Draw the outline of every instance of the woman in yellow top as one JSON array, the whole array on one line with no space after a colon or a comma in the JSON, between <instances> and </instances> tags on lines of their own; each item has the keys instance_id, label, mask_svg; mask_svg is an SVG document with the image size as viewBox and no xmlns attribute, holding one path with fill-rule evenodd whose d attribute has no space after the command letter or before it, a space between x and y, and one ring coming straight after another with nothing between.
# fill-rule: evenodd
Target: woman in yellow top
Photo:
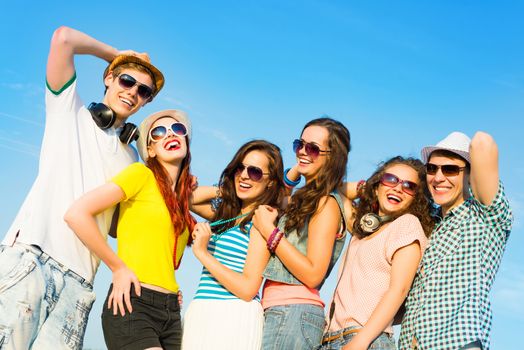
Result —
<instances>
[{"instance_id":1,"label":"woman in yellow top","mask_svg":"<svg viewBox=\"0 0 524 350\"><path fill-rule=\"evenodd\" d=\"M66 213L65 220L87 247L108 265L113 274L112 285L109 290L102 316L104 335L108 349L179 349L182 335L179 304L177 299L178 285L174 276L195 221L189 212L189 198L191 194L190 154L189 147L191 123L184 113L176 110L164 110L148 116L139 127L140 135L137 145L139 153L145 164L135 163L131 165L106 184L91 191L78 199ZM120 202L120 211L117 229L117 254L115 254L98 228L94 218L97 214L112 207Z\"/></svg>"}]
</instances>

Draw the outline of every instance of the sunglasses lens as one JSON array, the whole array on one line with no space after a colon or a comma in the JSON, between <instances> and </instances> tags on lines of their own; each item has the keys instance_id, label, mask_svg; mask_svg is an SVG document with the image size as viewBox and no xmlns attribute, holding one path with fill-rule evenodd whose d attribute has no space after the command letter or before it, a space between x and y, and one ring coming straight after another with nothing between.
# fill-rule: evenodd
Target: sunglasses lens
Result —
<instances>
[{"instance_id":1,"label":"sunglasses lens","mask_svg":"<svg viewBox=\"0 0 524 350\"><path fill-rule=\"evenodd\" d=\"M252 166L248 166L247 169L248 176L251 180L256 181L260 181L263 175L263 171L260 168Z\"/></svg>"},{"instance_id":2,"label":"sunglasses lens","mask_svg":"<svg viewBox=\"0 0 524 350\"><path fill-rule=\"evenodd\" d=\"M409 181L405 180L407 181L403 181L402 187L404 192L410 195L414 195L416 193L417 185L416 183Z\"/></svg>"},{"instance_id":3,"label":"sunglasses lens","mask_svg":"<svg viewBox=\"0 0 524 350\"><path fill-rule=\"evenodd\" d=\"M390 187L394 187L399 183L399 179L398 177L394 175L389 173L385 173L382 177L381 179L381 183L386 186Z\"/></svg>"},{"instance_id":4,"label":"sunglasses lens","mask_svg":"<svg viewBox=\"0 0 524 350\"><path fill-rule=\"evenodd\" d=\"M427 174L431 175L435 175L438 169L438 166L434 164L430 163L427 163L426 166L426 170Z\"/></svg>"},{"instance_id":5,"label":"sunglasses lens","mask_svg":"<svg viewBox=\"0 0 524 350\"><path fill-rule=\"evenodd\" d=\"M308 155L313 158L317 158L319 156L320 152L320 148L316 145L312 143L306 143L305 146L305 150L307 154Z\"/></svg>"},{"instance_id":6,"label":"sunglasses lens","mask_svg":"<svg viewBox=\"0 0 524 350\"><path fill-rule=\"evenodd\" d=\"M236 169L235 174L238 175L242 173L245 168L246 167L242 164L239 164Z\"/></svg>"},{"instance_id":7,"label":"sunglasses lens","mask_svg":"<svg viewBox=\"0 0 524 350\"><path fill-rule=\"evenodd\" d=\"M153 141L157 141L161 140L166 136L167 132L167 131L166 127L162 126L158 126L150 130L150 137Z\"/></svg>"},{"instance_id":8,"label":"sunglasses lens","mask_svg":"<svg viewBox=\"0 0 524 350\"><path fill-rule=\"evenodd\" d=\"M133 87L136 83L136 80L132 77L131 76L126 74L123 74L119 76L119 83L122 88L129 89Z\"/></svg>"},{"instance_id":9,"label":"sunglasses lens","mask_svg":"<svg viewBox=\"0 0 524 350\"><path fill-rule=\"evenodd\" d=\"M460 172L460 167L457 165L443 165L442 167L441 165L442 173L446 176L455 176L459 174Z\"/></svg>"},{"instance_id":10,"label":"sunglasses lens","mask_svg":"<svg viewBox=\"0 0 524 350\"><path fill-rule=\"evenodd\" d=\"M185 125L181 123L175 123L171 125L171 129L175 135L182 136L186 136L187 134L187 130Z\"/></svg>"},{"instance_id":11,"label":"sunglasses lens","mask_svg":"<svg viewBox=\"0 0 524 350\"><path fill-rule=\"evenodd\" d=\"M304 145L303 141L299 140L300 139L295 139L293 142L293 149L294 153L297 153L301 148L302 150L303 145Z\"/></svg>"},{"instance_id":12,"label":"sunglasses lens","mask_svg":"<svg viewBox=\"0 0 524 350\"><path fill-rule=\"evenodd\" d=\"M152 89L149 87L145 85L140 84L139 86L138 84L137 94L143 99L148 99L151 97L152 93Z\"/></svg>"}]
</instances>

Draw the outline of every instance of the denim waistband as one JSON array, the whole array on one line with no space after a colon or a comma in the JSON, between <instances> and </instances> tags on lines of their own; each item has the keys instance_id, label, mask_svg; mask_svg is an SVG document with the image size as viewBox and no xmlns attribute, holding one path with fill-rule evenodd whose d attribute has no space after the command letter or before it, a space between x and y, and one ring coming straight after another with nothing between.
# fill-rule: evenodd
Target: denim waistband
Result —
<instances>
[{"instance_id":1,"label":"denim waistband","mask_svg":"<svg viewBox=\"0 0 524 350\"><path fill-rule=\"evenodd\" d=\"M360 326L351 326L335 331L327 332L323 334L322 344L328 343L335 340L351 335L353 336L361 330L363 328ZM386 332L382 332L379 336L384 335L390 338L394 335L391 334Z\"/></svg>"},{"instance_id":2,"label":"denim waistband","mask_svg":"<svg viewBox=\"0 0 524 350\"><path fill-rule=\"evenodd\" d=\"M91 283L87 280L75 272L71 270L59 262L54 259L49 255L42 250L39 246L35 245L30 245L19 242L16 242L14 245L22 248L31 253L35 255L35 256L42 265L46 264L48 262L50 263L60 270L64 275L72 278L77 281L84 287L92 289L93 287Z\"/></svg>"},{"instance_id":3,"label":"denim waistband","mask_svg":"<svg viewBox=\"0 0 524 350\"><path fill-rule=\"evenodd\" d=\"M138 298L143 302L149 305L168 309L172 311L179 311L180 309L178 298L178 293L165 293L153 290L142 286L141 289L141 295L137 296L133 286L131 289L131 296Z\"/></svg>"}]
</instances>

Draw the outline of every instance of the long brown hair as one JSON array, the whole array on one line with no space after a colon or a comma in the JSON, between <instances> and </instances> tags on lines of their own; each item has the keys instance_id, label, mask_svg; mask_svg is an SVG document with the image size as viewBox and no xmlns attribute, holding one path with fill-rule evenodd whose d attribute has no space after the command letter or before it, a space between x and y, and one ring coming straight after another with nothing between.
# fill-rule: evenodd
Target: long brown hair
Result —
<instances>
[{"instance_id":1,"label":"long brown hair","mask_svg":"<svg viewBox=\"0 0 524 350\"><path fill-rule=\"evenodd\" d=\"M410 167L416 171L418 176L418 186L411 205L405 209L391 215L391 221L407 213L415 215L419 220L426 236L429 237L434 225L434 219L431 215L434 207L428 188L426 178L426 173L424 164L419 160L411 157L407 158L396 156L380 164L377 169L366 182L363 193L355 204L356 208L352 234L359 238L365 237L371 234L363 231L359 225L362 216L370 212L378 214L378 198L376 192L383 174L387 172L387 169L394 165L405 165Z\"/></svg>"},{"instance_id":2,"label":"long brown hair","mask_svg":"<svg viewBox=\"0 0 524 350\"><path fill-rule=\"evenodd\" d=\"M187 135L185 138L187 146L187 153L181 164L179 175L173 191L173 184L167 171L155 157L149 157L146 162L146 166L153 172L158 186L170 215L174 228L175 240L178 240L179 236L183 233L185 228L192 232L196 222L189 210L189 200L192 190L192 176L190 170L191 157ZM175 266L177 266L176 257L176 250L173 258ZM192 238L189 234L188 245L192 243Z\"/></svg>"},{"instance_id":3,"label":"long brown hair","mask_svg":"<svg viewBox=\"0 0 524 350\"><path fill-rule=\"evenodd\" d=\"M294 229L301 230L309 218L316 212L321 198L328 195L340 186L346 174L346 167L349 153L351 148L350 143L350 134L347 128L340 122L328 117L325 117L312 120L305 125L301 134L310 126L321 126L328 130L328 147L331 152L326 154L326 162L319 171L316 177L307 183L292 195L292 199L285 211L287 218L285 226L285 231L290 231Z\"/></svg>"},{"instance_id":4,"label":"long brown hair","mask_svg":"<svg viewBox=\"0 0 524 350\"><path fill-rule=\"evenodd\" d=\"M238 167L243 161L247 154L253 151L259 151L264 153L268 160L269 179L272 183L271 187L257 198L254 207L264 204L279 208L285 195L286 190L283 181L283 163L280 150L276 145L264 140L254 140L242 145L222 173L220 178L219 185L222 195L222 202L216 213L215 220L221 220L233 218L241 213L242 204L242 200L237 197L235 187L235 178ZM236 222L232 221L215 227L215 232L222 232L234 226ZM251 221L254 213L252 212L242 219L239 226L243 231L246 224Z\"/></svg>"}]
</instances>

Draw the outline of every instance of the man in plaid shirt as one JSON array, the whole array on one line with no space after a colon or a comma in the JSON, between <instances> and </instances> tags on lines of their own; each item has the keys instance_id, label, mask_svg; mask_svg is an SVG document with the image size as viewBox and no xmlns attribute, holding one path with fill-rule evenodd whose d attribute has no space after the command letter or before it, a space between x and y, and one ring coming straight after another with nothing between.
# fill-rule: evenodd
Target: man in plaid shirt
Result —
<instances>
[{"instance_id":1,"label":"man in plaid shirt","mask_svg":"<svg viewBox=\"0 0 524 350\"><path fill-rule=\"evenodd\" d=\"M454 132L435 146L425 147L422 151L422 158L426 165L428 186L434 200L440 207L442 219L434 229L406 304L406 313L403 320L399 343L400 349L436 350L445 349L489 349L491 322L491 308L488 296L512 226L512 216L504 190L499 178L497 145L491 136L483 132L477 132L472 140L462 133Z\"/></svg>"}]
</instances>

